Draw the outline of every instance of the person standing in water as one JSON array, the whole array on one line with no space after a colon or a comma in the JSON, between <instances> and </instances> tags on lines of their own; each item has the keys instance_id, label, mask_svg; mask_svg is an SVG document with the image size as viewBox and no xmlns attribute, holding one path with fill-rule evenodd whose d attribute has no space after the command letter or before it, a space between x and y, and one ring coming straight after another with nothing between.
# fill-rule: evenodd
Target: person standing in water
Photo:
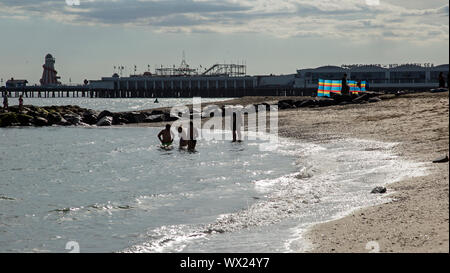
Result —
<instances>
[{"instance_id":1,"label":"person standing in water","mask_svg":"<svg viewBox=\"0 0 450 273\"><path fill-rule=\"evenodd\" d=\"M178 129L179 136L180 140L179 147L181 149L186 148L188 146L188 142L187 137L185 130L183 130L182 126L179 126Z\"/></svg>"},{"instance_id":2,"label":"person standing in water","mask_svg":"<svg viewBox=\"0 0 450 273\"><path fill-rule=\"evenodd\" d=\"M241 124L240 115L237 114L239 113L233 112L232 119L232 130L233 138L232 142L242 142L241 128Z\"/></svg>"},{"instance_id":3,"label":"person standing in water","mask_svg":"<svg viewBox=\"0 0 450 273\"><path fill-rule=\"evenodd\" d=\"M198 136L198 131L194 126L192 119L189 124L188 137L188 150L192 151L195 150L196 145Z\"/></svg>"},{"instance_id":4,"label":"person standing in water","mask_svg":"<svg viewBox=\"0 0 450 273\"><path fill-rule=\"evenodd\" d=\"M166 124L165 129L161 131L160 132L157 136L160 141L162 146L165 147L166 147L170 146L173 142L173 138L171 132L171 126L170 124Z\"/></svg>"}]
</instances>

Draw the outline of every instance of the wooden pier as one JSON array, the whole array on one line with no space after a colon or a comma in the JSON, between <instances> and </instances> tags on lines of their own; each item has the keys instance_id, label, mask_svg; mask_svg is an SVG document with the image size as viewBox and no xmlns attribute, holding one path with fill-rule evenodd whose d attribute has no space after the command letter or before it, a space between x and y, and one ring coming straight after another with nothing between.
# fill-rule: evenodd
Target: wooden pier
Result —
<instances>
[{"instance_id":1,"label":"wooden pier","mask_svg":"<svg viewBox=\"0 0 450 273\"><path fill-rule=\"evenodd\" d=\"M120 89L111 90L107 89L91 88L84 86L58 86L52 87L30 86L18 87L13 88L0 87L2 95L7 92L10 97L18 97L21 95L26 98L60 98L67 97L106 98L176 98L207 97L213 98L222 97L264 96L308 96L315 95L316 90L312 89L278 88L231 88L227 89L223 88L196 89L198 88L186 89L128 89L124 90Z\"/></svg>"}]
</instances>

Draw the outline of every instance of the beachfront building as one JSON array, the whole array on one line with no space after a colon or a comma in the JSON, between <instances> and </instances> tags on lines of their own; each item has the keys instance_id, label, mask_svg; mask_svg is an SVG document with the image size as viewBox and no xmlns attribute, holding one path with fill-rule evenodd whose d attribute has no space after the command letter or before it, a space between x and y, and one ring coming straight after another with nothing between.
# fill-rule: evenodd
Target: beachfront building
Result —
<instances>
[{"instance_id":1,"label":"beachfront building","mask_svg":"<svg viewBox=\"0 0 450 273\"><path fill-rule=\"evenodd\" d=\"M337 80L342 78L344 74L347 74L349 80L366 80L372 88L425 88L436 87L438 83L438 75L442 72L447 76L449 69L449 65L445 64L437 66L430 64L414 64L392 65L385 66L376 64L370 65L354 65L332 66L325 66L309 69L299 69L296 76L295 85L296 88L316 88L319 79L333 79Z\"/></svg>"},{"instance_id":2,"label":"beachfront building","mask_svg":"<svg viewBox=\"0 0 450 273\"><path fill-rule=\"evenodd\" d=\"M136 92L149 92L157 97L174 96L190 96L194 95L203 96L213 96L215 93L217 97L225 96L234 96L242 90L251 90L256 87L256 77L246 76L239 76L233 77L225 75L209 76L203 75L171 76L149 75L132 75L128 77L120 77L116 74L111 77L103 77L98 81L89 81L89 87L99 89Z\"/></svg>"},{"instance_id":3,"label":"beachfront building","mask_svg":"<svg viewBox=\"0 0 450 273\"><path fill-rule=\"evenodd\" d=\"M18 80L11 78L10 80L6 81L6 87L9 88L16 88L25 87L28 82L27 80L18 79Z\"/></svg>"}]
</instances>

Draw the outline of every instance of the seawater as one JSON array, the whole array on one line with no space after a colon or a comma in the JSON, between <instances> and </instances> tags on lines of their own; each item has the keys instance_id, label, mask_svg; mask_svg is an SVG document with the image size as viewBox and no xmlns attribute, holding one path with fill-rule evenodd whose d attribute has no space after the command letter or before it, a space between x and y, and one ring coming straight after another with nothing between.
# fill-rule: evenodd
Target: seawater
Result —
<instances>
[{"instance_id":1,"label":"seawater","mask_svg":"<svg viewBox=\"0 0 450 273\"><path fill-rule=\"evenodd\" d=\"M192 104L192 98L158 98L158 103L154 103L155 98L96 98L77 97L73 98L72 97L56 98L35 98L24 98L24 105L47 106L53 105L57 106L66 105L77 105L83 108L91 109L99 111L106 110L113 112L133 111L150 109L162 107L169 107L177 105L181 105ZM232 98L201 98L202 103L230 100ZM9 100L9 106L18 105L18 98L10 97Z\"/></svg>"},{"instance_id":2,"label":"seawater","mask_svg":"<svg viewBox=\"0 0 450 273\"><path fill-rule=\"evenodd\" d=\"M232 143L226 140L199 140L195 153L177 149L161 150L155 137L161 128L107 128L49 127L45 128L0 128L0 252L67 252L66 243L75 241L83 252L284 252L304 250L309 243L302 239L303 232L313 224L342 216L356 208L385 202L386 198L368 193L373 187L396 181L404 177L422 175L425 169L421 164L405 161L391 153L394 144L354 139L348 139L318 144L280 138L273 151L260 149L261 140Z\"/></svg>"}]
</instances>

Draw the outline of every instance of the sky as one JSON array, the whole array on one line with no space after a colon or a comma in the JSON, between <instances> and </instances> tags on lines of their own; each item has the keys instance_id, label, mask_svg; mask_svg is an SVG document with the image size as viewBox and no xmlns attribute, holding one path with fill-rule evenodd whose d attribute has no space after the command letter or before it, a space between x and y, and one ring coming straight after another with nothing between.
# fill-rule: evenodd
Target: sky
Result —
<instances>
[{"instance_id":1,"label":"sky","mask_svg":"<svg viewBox=\"0 0 450 273\"><path fill-rule=\"evenodd\" d=\"M217 63L245 63L248 75L283 74L294 74L297 69L318 67L323 65L368 64L432 63L436 65L449 63L449 5L447 0L122 0L0 0L0 78L5 82L8 78L26 79L32 84L40 82L45 55L50 52L56 59L56 69L63 83L80 83L85 79L93 80L114 74L114 66L125 66L124 74L133 74L135 64L138 74L162 65L168 66L180 65L184 51L186 62L192 67L207 67Z\"/></svg>"}]
</instances>

